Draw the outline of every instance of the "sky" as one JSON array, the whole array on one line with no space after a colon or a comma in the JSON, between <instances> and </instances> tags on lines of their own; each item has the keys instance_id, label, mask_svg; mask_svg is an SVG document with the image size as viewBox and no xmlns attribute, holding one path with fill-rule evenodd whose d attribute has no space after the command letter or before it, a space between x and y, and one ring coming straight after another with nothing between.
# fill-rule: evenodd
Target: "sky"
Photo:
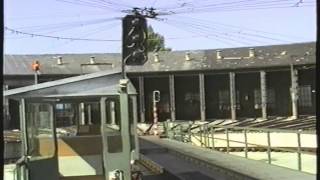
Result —
<instances>
[{"instance_id":1,"label":"sky","mask_svg":"<svg viewBox=\"0 0 320 180\"><path fill-rule=\"evenodd\" d=\"M154 30L164 36L166 47L179 50L219 49L237 47L248 47L278 44L286 44L316 41L316 9L315 0L217 0L213 1L207 0L82 0L30 0L26 1L16 0L5 0L5 27L12 29L6 30L4 40L5 54L52 54L75 53L121 53L121 37L122 33L121 20L126 14L121 10L129 10L133 7L154 7L156 11L165 14L171 11L177 14L159 15L157 19L148 19L148 24L152 26ZM89 39L85 41L65 39L62 38ZM39 37L37 35L51 36L51 38ZM300 2L298 7L293 6Z\"/></svg>"}]
</instances>

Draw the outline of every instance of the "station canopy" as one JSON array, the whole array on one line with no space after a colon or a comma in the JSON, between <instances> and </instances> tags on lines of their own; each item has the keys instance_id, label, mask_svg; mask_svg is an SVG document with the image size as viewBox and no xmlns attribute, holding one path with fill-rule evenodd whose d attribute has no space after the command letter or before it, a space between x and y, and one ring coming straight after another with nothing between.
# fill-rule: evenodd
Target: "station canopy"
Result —
<instances>
[{"instance_id":1,"label":"station canopy","mask_svg":"<svg viewBox=\"0 0 320 180\"><path fill-rule=\"evenodd\" d=\"M64 99L83 99L99 97L103 96L118 95L119 93L119 83L122 78L120 71L115 70L113 71L103 71L95 73L77 76L38 84L4 91L4 97L12 99L30 98L39 99L57 99L55 100ZM128 94L136 94L135 88L130 81L127 83Z\"/></svg>"}]
</instances>

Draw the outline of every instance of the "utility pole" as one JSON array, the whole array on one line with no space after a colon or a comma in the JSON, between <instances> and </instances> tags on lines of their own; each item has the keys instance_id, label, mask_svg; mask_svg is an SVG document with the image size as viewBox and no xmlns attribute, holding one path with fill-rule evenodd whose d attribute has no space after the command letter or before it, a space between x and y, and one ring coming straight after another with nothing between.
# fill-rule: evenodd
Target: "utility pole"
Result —
<instances>
[{"instance_id":1,"label":"utility pole","mask_svg":"<svg viewBox=\"0 0 320 180\"><path fill-rule=\"evenodd\" d=\"M131 126L135 126L132 124L130 124L130 99L129 95L130 91L129 84L130 84L129 80L126 75L125 66L128 65L143 65L147 60L147 26L146 19L141 10L134 8L130 14L126 16L122 19L122 63L121 68L122 74L122 78L120 79L119 86L120 113L120 129L115 131L119 134L119 139L111 141L121 141L121 152L116 152L120 154L114 154L110 155L109 151L104 152L103 160L104 162L105 175L105 179L124 180L132 180L132 173L131 171L133 166L131 163L132 155ZM106 136L115 137L114 132L110 134L106 131L107 132L101 132ZM114 164L115 159L114 158L118 159L123 162ZM101 108L104 110L103 104L105 104L105 100L101 100L102 104Z\"/></svg>"}]
</instances>

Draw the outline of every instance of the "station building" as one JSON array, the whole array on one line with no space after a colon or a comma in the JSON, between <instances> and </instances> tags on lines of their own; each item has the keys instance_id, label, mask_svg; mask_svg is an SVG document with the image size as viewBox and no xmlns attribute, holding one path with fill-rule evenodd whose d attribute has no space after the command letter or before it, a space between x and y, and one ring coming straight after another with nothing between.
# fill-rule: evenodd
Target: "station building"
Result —
<instances>
[{"instance_id":1,"label":"station building","mask_svg":"<svg viewBox=\"0 0 320 180\"><path fill-rule=\"evenodd\" d=\"M315 54L316 48L314 42L280 45L207 50L160 52L153 54L149 53L149 60L142 66L126 66L127 74L138 92L139 96L138 100L139 122L151 123L153 119L153 91L159 90L161 94L161 99L158 105L158 111L159 121L164 121L169 119L174 121L197 120L213 121L217 119L226 119L241 120L249 118L255 119L259 118L266 119L274 117L291 117L295 119L305 115L315 116L316 111L315 74L316 58ZM121 55L116 53L109 53L105 54L59 54L37 55L4 55L4 82L3 89L11 89L34 84L34 72L31 67L32 62L36 60L40 62L40 70L38 76L38 83L51 81L64 78L101 71L120 71L121 63ZM19 128L19 113L18 102L4 99L4 125L5 129ZM71 124L74 111L78 106L67 104L62 104L55 109L64 110L60 118L61 126ZM83 110L86 114L86 118L95 123L99 123L99 113L94 113L99 110L99 104L85 104Z\"/></svg>"}]
</instances>

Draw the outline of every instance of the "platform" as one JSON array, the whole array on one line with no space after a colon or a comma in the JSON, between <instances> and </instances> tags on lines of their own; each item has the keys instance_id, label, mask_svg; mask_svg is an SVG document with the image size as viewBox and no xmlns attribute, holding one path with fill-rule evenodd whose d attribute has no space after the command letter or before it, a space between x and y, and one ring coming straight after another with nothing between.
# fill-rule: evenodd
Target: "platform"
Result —
<instances>
[{"instance_id":1,"label":"platform","mask_svg":"<svg viewBox=\"0 0 320 180\"><path fill-rule=\"evenodd\" d=\"M221 179L230 179L227 177L232 177L231 179L247 179L284 180L315 180L317 176L310 174L278 166L271 165L253 160L246 159L241 157L230 155L216 151L202 148L168 139L149 136L140 137L141 145L141 153L152 159L169 171L174 174L176 174L182 178L180 179L189 179L182 176L186 177L194 174L201 174L216 180Z\"/></svg>"}]
</instances>

